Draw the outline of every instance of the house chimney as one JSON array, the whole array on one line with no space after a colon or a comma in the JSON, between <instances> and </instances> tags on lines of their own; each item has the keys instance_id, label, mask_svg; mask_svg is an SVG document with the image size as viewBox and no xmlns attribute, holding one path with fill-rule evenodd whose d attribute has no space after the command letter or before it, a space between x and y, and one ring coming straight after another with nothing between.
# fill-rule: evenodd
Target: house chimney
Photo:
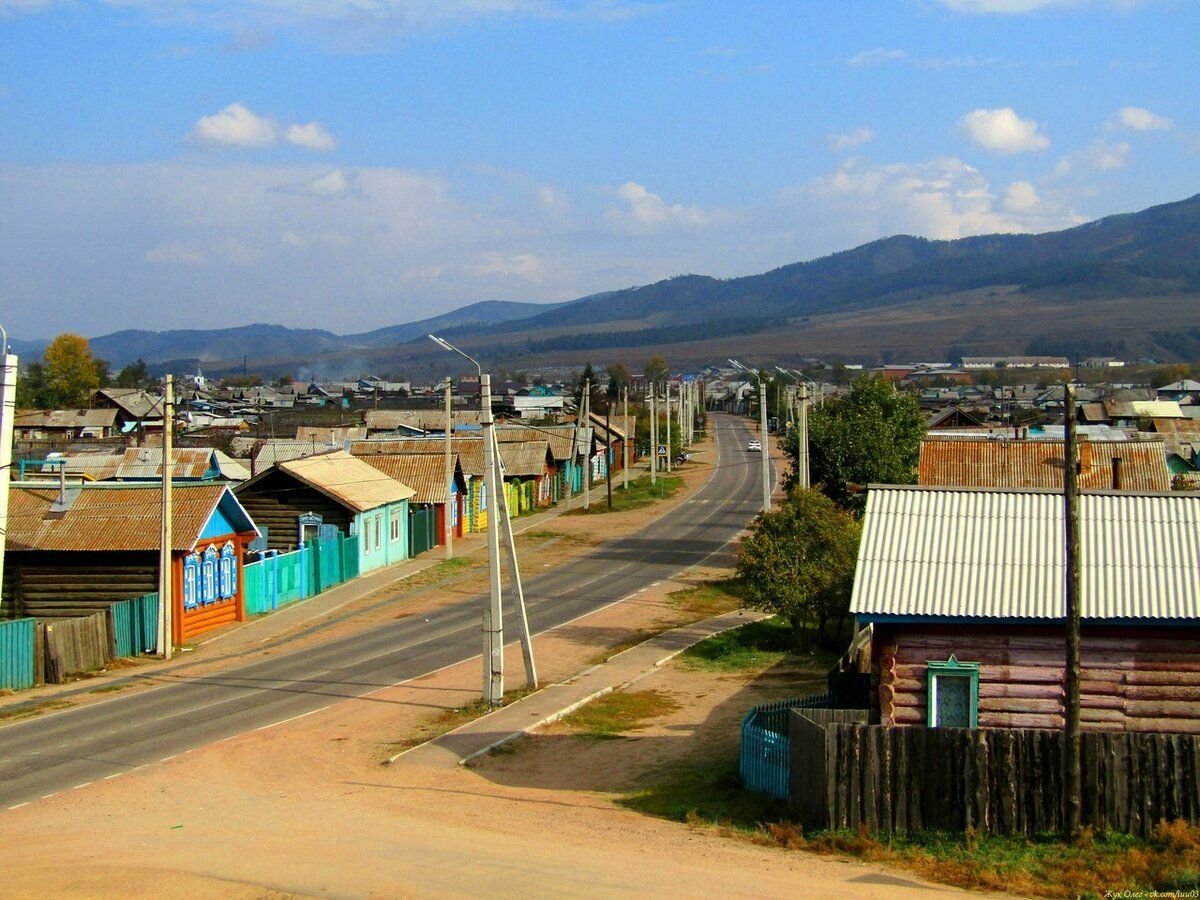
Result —
<instances>
[{"instance_id":1,"label":"house chimney","mask_svg":"<svg viewBox=\"0 0 1200 900\"><path fill-rule=\"evenodd\" d=\"M1120 457L1115 456L1111 458L1112 490L1122 490L1121 477L1121 463L1122 461Z\"/></svg>"}]
</instances>

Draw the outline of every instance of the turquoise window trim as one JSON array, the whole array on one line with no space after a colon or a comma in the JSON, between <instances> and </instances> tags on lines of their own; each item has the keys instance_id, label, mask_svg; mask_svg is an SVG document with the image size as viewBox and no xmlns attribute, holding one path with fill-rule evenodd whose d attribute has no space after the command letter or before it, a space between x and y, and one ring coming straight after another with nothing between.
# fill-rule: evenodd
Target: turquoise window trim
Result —
<instances>
[{"instance_id":1,"label":"turquoise window trim","mask_svg":"<svg viewBox=\"0 0 1200 900\"><path fill-rule=\"evenodd\" d=\"M953 654L946 661L927 660L927 724L931 727L939 727L940 723L936 722L937 679L953 677L969 679L969 711L970 729L978 728L979 662L959 662Z\"/></svg>"}]
</instances>

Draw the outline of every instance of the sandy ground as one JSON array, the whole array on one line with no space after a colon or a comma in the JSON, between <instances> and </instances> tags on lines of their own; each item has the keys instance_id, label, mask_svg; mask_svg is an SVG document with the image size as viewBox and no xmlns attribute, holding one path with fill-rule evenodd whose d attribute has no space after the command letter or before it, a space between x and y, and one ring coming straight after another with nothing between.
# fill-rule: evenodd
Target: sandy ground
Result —
<instances>
[{"instance_id":1,"label":"sandy ground","mask_svg":"<svg viewBox=\"0 0 1200 900\"><path fill-rule=\"evenodd\" d=\"M793 679L719 677L668 667L640 685L668 692L681 706L628 741L581 741L560 725L524 742L516 753L498 755L471 769L441 770L381 764L421 723L478 697L478 660L133 771L0 813L0 897L240 897L565 896L836 896L921 895L935 889L873 866L763 847L627 811L615 802L653 769L736 740L736 724L747 707L765 697L789 696L797 687ZM643 630L677 624L686 618L668 594L715 573L698 571L539 637L535 643L544 680L562 680ZM617 516L561 518L552 525L565 549L585 547L599 527L608 535L640 526L662 508ZM452 602L467 588L458 585L387 605L363 599L367 618L414 612L413 605ZM520 655L514 648L506 661L509 673L520 673ZM707 476L703 464L688 474L693 488ZM338 622L337 629L364 627L357 619Z\"/></svg>"}]
</instances>

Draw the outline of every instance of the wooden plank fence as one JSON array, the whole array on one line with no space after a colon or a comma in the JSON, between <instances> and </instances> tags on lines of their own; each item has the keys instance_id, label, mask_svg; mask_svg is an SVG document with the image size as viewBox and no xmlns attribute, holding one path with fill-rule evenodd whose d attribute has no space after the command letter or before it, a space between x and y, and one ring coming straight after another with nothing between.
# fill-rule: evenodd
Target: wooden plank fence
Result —
<instances>
[{"instance_id":1,"label":"wooden plank fence","mask_svg":"<svg viewBox=\"0 0 1200 900\"><path fill-rule=\"evenodd\" d=\"M104 668L112 658L111 649L113 641L109 629L109 617L104 611L90 616L66 620L44 625L45 643L45 670L47 683L62 683L71 676Z\"/></svg>"},{"instance_id":2,"label":"wooden plank fence","mask_svg":"<svg viewBox=\"0 0 1200 900\"><path fill-rule=\"evenodd\" d=\"M865 829L883 834L928 829L1026 835L1062 830L1062 778L1063 731L1026 729L964 729L866 725L837 721L836 711L793 710L788 721L791 751L790 804L806 828ZM1187 734L1085 732L1082 736L1083 825L1146 837L1161 820L1200 821L1200 736Z\"/></svg>"}]
</instances>

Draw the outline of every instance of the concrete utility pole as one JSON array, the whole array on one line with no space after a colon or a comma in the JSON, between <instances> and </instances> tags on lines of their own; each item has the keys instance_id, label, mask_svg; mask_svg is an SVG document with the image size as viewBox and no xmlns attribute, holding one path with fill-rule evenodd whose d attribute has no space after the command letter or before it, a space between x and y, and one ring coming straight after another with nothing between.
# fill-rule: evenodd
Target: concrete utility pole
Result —
<instances>
[{"instance_id":1,"label":"concrete utility pole","mask_svg":"<svg viewBox=\"0 0 1200 900\"><path fill-rule=\"evenodd\" d=\"M172 596L173 578L172 564L173 522L172 484L173 454L173 423L174 413L173 376L167 373L165 380L163 411L161 515L159 574L159 629L158 654L168 661L173 656L173 600Z\"/></svg>"},{"instance_id":2,"label":"concrete utility pole","mask_svg":"<svg viewBox=\"0 0 1200 900\"><path fill-rule=\"evenodd\" d=\"M510 584L515 591L517 600L518 624L523 658L528 686L535 690L538 685L538 680L526 610L513 530L507 502L507 495L501 486L498 494L500 519L504 530L505 546L509 566ZM502 486L504 477L503 461L494 428L491 437L495 467L494 475L497 484Z\"/></svg>"},{"instance_id":3,"label":"concrete utility pole","mask_svg":"<svg viewBox=\"0 0 1200 900\"><path fill-rule=\"evenodd\" d=\"M606 397L605 412L605 423L606 437L605 448L607 503L608 508L611 509L613 504L612 499L612 484L611 471L612 457L611 418L610 414L611 406L611 399Z\"/></svg>"},{"instance_id":4,"label":"concrete utility pole","mask_svg":"<svg viewBox=\"0 0 1200 900\"><path fill-rule=\"evenodd\" d=\"M666 460L666 470L669 474L672 470L672 458L671 427L672 416L671 405L671 383L668 377L666 388L666 447L667 451Z\"/></svg>"},{"instance_id":5,"label":"concrete utility pole","mask_svg":"<svg viewBox=\"0 0 1200 900\"><path fill-rule=\"evenodd\" d=\"M629 429L628 395L629 389L627 384L623 390L623 417L625 425L625 437L623 443L623 477L624 488L627 492L629 488L630 444L635 438L636 427Z\"/></svg>"},{"instance_id":6,"label":"concrete utility pole","mask_svg":"<svg viewBox=\"0 0 1200 900\"><path fill-rule=\"evenodd\" d=\"M457 497L453 490L453 478L454 474L451 439L452 429L452 378L447 375L445 395L445 446L444 450L445 472L445 479L448 501L446 506L445 525L445 556L447 560L453 558L453 546L455 525L454 520L457 514Z\"/></svg>"},{"instance_id":7,"label":"concrete utility pole","mask_svg":"<svg viewBox=\"0 0 1200 900\"><path fill-rule=\"evenodd\" d=\"M798 385L799 396L798 431L798 464L800 484L803 488L810 488L809 444L808 437L808 407L809 401L807 385L803 381Z\"/></svg>"},{"instance_id":8,"label":"concrete utility pole","mask_svg":"<svg viewBox=\"0 0 1200 900\"><path fill-rule=\"evenodd\" d=\"M655 401L658 386L654 385L651 390L650 399L650 473L652 487L656 484L657 472L657 413Z\"/></svg>"},{"instance_id":9,"label":"concrete utility pole","mask_svg":"<svg viewBox=\"0 0 1200 900\"><path fill-rule=\"evenodd\" d=\"M8 353L7 332L0 326L0 586L3 586L4 563L7 535L7 523L11 472L16 390L18 373L18 357Z\"/></svg>"},{"instance_id":10,"label":"concrete utility pole","mask_svg":"<svg viewBox=\"0 0 1200 900\"><path fill-rule=\"evenodd\" d=\"M759 380L759 396L761 441L762 473L763 511L768 513L771 509L770 498L770 478L769 443L767 429L766 384L760 375Z\"/></svg>"},{"instance_id":11,"label":"concrete utility pole","mask_svg":"<svg viewBox=\"0 0 1200 900\"><path fill-rule=\"evenodd\" d=\"M445 340L430 334L429 338L443 348L459 355L471 362L476 368L480 384L481 418L480 422L483 434L485 481L484 500L488 515L487 538L489 570L489 598L482 615L482 656L483 700L495 708L503 703L504 685L503 630L499 535L501 525L497 518L501 513L498 496L503 487L496 484L499 468L496 463L495 441L491 403L490 374L484 374L480 365L476 360Z\"/></svg>"},{"instance_id":12,"label":"concrete utility pole","mask_svg":"<svg viewBox=\"0 0 1200 900\"><path fill-rule=\"evenodd\" d=\"M592 443L591 439L590 380L585 379L583 395L581 397L581 403L583 407L583 419L585 427L585 435L587 439L584 448L584 456L585 462L583 472L583 506L584 510L590 509L591 456Z\"/></svg>"},{"instance_id":13,"label":"concrete utility pole","mask_svg":"<svg viewBox=\"0 0 1200 900\"><path fill-rule=\"evenodd\" d=\"M1063 782L1066 835L1069 840L1076 841L1081 831L1080 690L1080 600L1079 515L1074 384L1066 383L1065 389L1064 492L1065 514L1065 552L1066 570L1065 603L1066 609L1065 742Z\"/></svg>"}]
</instances>

